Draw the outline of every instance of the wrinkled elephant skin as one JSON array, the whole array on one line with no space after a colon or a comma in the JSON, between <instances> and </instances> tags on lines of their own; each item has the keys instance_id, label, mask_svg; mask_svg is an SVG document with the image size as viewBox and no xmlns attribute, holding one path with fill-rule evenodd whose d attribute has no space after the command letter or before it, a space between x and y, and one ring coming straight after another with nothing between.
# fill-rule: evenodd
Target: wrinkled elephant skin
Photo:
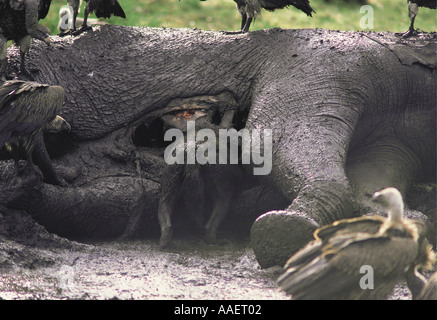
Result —
<instances>
[{"instance_id":1,"label":"wrinkled elephant skin","mask_svg":"<svg viewBox=\"0 0 437 320\"><path fill-rule=\"evenodd\" d=\"M279 194L277 205L272 204L267 210L280 209L260 216L252 227L252 244L262 267L281 263L310 239L314 228L339 219L376 211L365 199L364 195L389 185L398 187L406 197L412 182L436 182L436 40L430 35L418 40L402 40L389 33L342 32L326 30L263 30L240 35L225 35L221 33L186 29L161 29L102 26L75 38L55 38L50 49L35 43L28 63L39 82L62 85L66 92L66 101L62 115L71 125L70 146L53 160L70 185L67 189L47 185L39 188L37 196L22 202L22 207L54 232L71 233L57 221L70 221L73 231L85 235L115 236L138 223L152 225L157 228L156 215L160 171L162 167L162 149L139 146L133 142L136 129L143 124L147 127L156 118L162 116L170 102L175 99L230 93L238 103L240 112L248 114L245 127L249 129L273 129L273 169L266 179Z\"/></svg>"}]
</instances>

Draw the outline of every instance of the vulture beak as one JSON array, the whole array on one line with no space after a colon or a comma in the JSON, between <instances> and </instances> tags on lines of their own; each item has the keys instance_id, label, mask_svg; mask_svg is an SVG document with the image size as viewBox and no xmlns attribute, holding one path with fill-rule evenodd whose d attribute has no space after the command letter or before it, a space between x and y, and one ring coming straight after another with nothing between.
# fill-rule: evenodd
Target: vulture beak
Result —
<instances>
[{"instance_id":1,"label":"vulture beak","mask_svg":"<svg viewBox=\"0 0 437 320\"><path fill-rule=\"evenodd\" d=\"M376 192L372 195L370 195L370 198L372 202L385 206L387 205L387 200L382 196L380 192Z\"/></svg>"}]
</instances>

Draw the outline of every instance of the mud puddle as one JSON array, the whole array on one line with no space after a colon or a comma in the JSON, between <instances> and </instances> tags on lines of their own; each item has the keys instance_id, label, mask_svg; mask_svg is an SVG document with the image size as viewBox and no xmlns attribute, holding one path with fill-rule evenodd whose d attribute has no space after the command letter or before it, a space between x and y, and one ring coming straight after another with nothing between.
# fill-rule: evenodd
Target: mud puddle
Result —
<instances>
[{"instance_id":1,"label":"mud puddle","mask_svg":"<svg viewBox=\"0 0 437 320\"><path fill-rule=\"evenodd\" d=\"M164 251L159 250L155 241L121 241L89 244L84 251L65 251L56 254L56 263L49 267L32 270L26 269L15 269L0 275L0 297L4 299L151 299L234 299L239 300L260 299L288 299L285 295L277 290L275 280L280 273L280 268L261 269L256 260L254 255L247 242L229 242L223 245L208 245L197 240L176 240L173 247Z\"/></svg>"}]
</instances>

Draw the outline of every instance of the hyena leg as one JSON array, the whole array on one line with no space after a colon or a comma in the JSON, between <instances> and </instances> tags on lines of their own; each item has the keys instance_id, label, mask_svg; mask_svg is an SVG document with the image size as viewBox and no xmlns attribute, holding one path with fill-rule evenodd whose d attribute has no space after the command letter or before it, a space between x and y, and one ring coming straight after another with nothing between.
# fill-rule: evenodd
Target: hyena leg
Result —
<instances>
[{"instance_id":1,"label":"hyena leg","mask_svg":"<svg viewBox=\"0 0 437 320\"><path fill-rule=\"evenodd\" d=\"M161 234L159 244L160 248L164 248L167 247L172 238L173 233L173 229L171 221L171 217L172 213L171 204L167 202L160 202L158 212L158 218L161 230Z\"/></svg>"},{"instance_id":2,"label":"hyena leg","mask_svg":"<svg viewBox=\"0 0 437 320\"><path fill-rule=\"evenodd\" d=\"M168 165L164 171L162 176L161 183L161 190L159 202L158 213L158 220L160 225L161 233L159 244L160 248L165 248L171 240L173 235L173 228L171 220L174 204L179 193L178 191L181 186L181 179L183 172L183 167L176 165Z\"/></svg>"},{"instance_id":3,"label":"hyena leg","mask_svg":"<svg viewBox=\"0 0 437 320\"><path fill-rule=\"evenodd\" d=\"M216 199L212 213L205 227L205 234L204 238L207 243L215 243L217 240L216 234L218 228L228 213L229 207L231 200L231 196L225 197L221 196Z\"/></svg>"}]
</instances>

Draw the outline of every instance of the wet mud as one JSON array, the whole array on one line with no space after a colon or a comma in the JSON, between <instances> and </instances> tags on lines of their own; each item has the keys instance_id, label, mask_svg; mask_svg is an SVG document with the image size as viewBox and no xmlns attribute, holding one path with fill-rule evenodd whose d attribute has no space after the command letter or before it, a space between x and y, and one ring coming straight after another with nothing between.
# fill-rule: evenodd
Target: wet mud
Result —
<instances>
[{"instance_id":1,"label":"wet mud","mask_svg":"<svg viewBox=\"0 0 437 320\"><path fill-rule=\"evenodd\" d=\"M192 299L224 300L234 299L241 300L288 299L285 295L277 290L275 280L282 268L261 269L248 243L243 241L231 242L221 245L209 245L197 240L176 240L172 247L164 251L159 250L156 241L123 241L88 244L84 250L66 250L50 255L56 261L52 266L33 269L16 268L0 274L0 298L5 299L137 299Z\"/></svg>"},{"instance_id":2,"label":"wet mud","mask_svg":"<svg viewBox=\"0 0 437 320\"><path fill-rule=\"evenodd\" d=\"M16 267L0 273L0 298L8 300L40 299L47 300L109 300L113 299L130 300L288 300L287 296L278 290L275 281L283 269L276 267L261 269L247 241L231 241L221 245L209 245L197 240L175 240L172 247L163 251L158 249L157 241L150 240L144 241L114 241L88 244L81 249L48 251L47 255L55 262L46 267L28 268ZM391 300L411 300L411 295L405 283L400 283L389 298Z\"/></svg>"}]
</instances>

